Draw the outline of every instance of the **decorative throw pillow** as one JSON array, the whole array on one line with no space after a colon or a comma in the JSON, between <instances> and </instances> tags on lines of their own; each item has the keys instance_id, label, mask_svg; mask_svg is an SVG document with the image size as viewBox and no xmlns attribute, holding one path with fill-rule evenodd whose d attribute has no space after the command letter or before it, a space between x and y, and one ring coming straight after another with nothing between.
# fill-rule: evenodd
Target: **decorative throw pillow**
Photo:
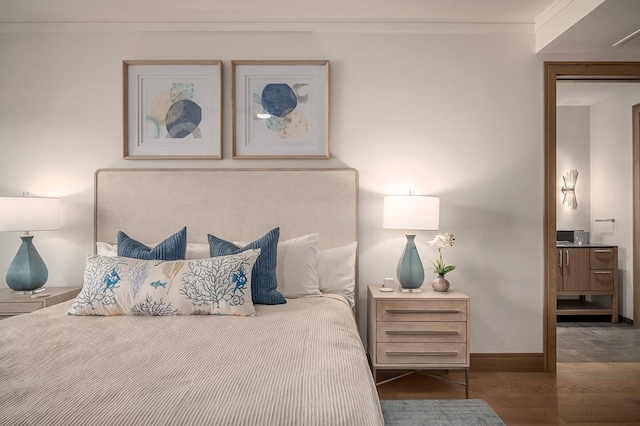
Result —
<instances>
[{"instance_id":1,"label":"decorative throw pillow","mask_svg":"<svg viewBox=\"0 0 640 426\"><path fill-rule=\"evenodd\" d=\"M317 247L319 242L319 235L315 233L279 242L277 246L277 264L276 269L277 289L285 298L295 298L307 296L321 296L316 268ZM238 242L234 241L233 243L238 246L245 246L247 242Z\"/></svg>"},{"instance_id":2,"label":"decorative throw pillow","mask_svg":"<svg viewBox=\"0 0 640 426\"><path fill-rule=\"evenodd\" d=\"M355 241L344 246L328 249L318 251L316 267L319 280L320 290L323 293L335 293L343 295L349 302L352 307L354 306L355 274L355 267L357 242Z\"/></svg>"},{"instance_id":3,"label":"decorative throw pillow","mask_svg":"<svg viewBox=\"0 0 640 426\"><path fill-rule=\"evenodd\" d=\"M131 238L120 230L117 235L117 250L118 256L141 259L171 260L185 259L187 240L187 230L185 226L180 231L157 244L153 249L142 243Z\"/></svg>"},{"instance_id":4,"label":"decorative throw pillow","mask_svg":"<svg viewBox=\"0 0 640 426\"><path fill-rule=\"evenodd\" d=\"M202 259L210 257L210 251L209 244L199 243L187 243L185 258L187 260L198 259ZM97 254L103 256L117 256L117 244L112 244L104 242L97 242L96 244ZM149 248L154 248L158 244L146 244Z\"/></svg>"},{"instance_id":5,"label":"decorative throw pillow","mask_svg":"<svg viewBox=\"0 0 640 426\"><path fill-rule=\"evenodd\" d=\"M274 228L262 237L248 244L243 247L239 247L231 242L219 238L209 234L208 237L210 248L210 254L212 257L229 255L238 253L250 249L261 249L261 254L255 263L253 268L252 299L254 304L264 304L269 305L282 304L286 303L285 298L276 290L277 286L276 268L277 258L277 248L279 236L279 228Z\"/></svg>"},{"instance_id":6,"label":"decorative throw pillow","mask_svg":"<svg viewBox=\"0 0 640 426\"><path fill-rule=\"evenodd\" d=\"M83 288L74 301L68 315L127 315L160 316L206 314L247 316L256 314L251 299L251 283L253 266L260 253L258 249L245 251L234 255L194 260L163 261L159 260L144 260L120 257L89 256L86 263Z\"/></svg>"}]
</instances>

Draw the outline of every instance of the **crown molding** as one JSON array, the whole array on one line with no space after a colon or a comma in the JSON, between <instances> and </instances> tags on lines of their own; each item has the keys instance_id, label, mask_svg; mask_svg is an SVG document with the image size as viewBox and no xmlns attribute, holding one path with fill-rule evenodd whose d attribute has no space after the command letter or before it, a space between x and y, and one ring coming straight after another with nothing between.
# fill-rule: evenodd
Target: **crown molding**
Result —
<instances>
[{"instance_id":1,"label":"crown molding","mask_svg":"<svg viewBox=\"0 0 640 426\"><path fill-rule=\"evenodd\" d=\"M545 47L586 16L607 0L558 0L539 17L535 21L536 47L536 52L540 52Z\"/></svg>"},{"instance_id":2,"label":"crown molding","mask_svg":"<svg viewBox=\"0 0 640 426\"><path fill-rule=\"evenodd\" d=\"M383 22L367 21L277 21L263 21L257 22L249 21L227 22L219 22L38 22L16 23L0 23L0 33L102 33L125 32L301 32L324 33L447 33L467 34L488 33L534 33L534 24L512 23L487 23L427 22L387 21Z\"/></svg>"}]
</instances>

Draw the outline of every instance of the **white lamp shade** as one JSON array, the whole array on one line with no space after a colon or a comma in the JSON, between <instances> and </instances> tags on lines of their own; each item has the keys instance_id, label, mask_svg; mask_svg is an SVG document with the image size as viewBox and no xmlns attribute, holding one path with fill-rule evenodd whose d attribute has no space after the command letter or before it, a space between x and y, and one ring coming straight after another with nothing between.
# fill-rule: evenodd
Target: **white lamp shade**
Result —
<instances>
[{"instance_id":1,"label":"white lamp shade","mask_svg":"<svg viewBox=\"0 0 640 426\"><path fill-rule=\"evenodd\" d=\"M440 198L431 196L405 195L384 196L384 208L383 227L389 229L424 230L439 230L439 214Z\"/></svg>"},{"instance_id":2,"label":"white lamp shade","mask_svg":"<svg viewBox=\"0 0 640 426\"><path fill-rule=\"evenodd\" d=\"M60 228L59 199L51 198L19 197L0 197L0 231L21 231L26 232L31 231L56 230Z\"/></svg>"}]
</instances>

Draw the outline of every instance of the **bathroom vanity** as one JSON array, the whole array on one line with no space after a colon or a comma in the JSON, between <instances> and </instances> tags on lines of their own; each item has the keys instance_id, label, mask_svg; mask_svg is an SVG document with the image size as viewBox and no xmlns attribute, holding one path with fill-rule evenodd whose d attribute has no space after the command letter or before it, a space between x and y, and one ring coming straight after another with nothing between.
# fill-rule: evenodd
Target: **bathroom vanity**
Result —
<instances>
[{"instance_id":1,"label":"bathroom vanity","mask_svg":"<svg viewBox=\"0 0 640 426\"><path fill-rule=\"evenodd\" d=\"M557 243L557 296L578 296L577 300L557 298L557 315L610 315L613 323L618 323L618 246L593 244ZM608 296L611 300L610 306L603 306L591 300L586 300L590 296Z\"/></svg>"}]
</instances>

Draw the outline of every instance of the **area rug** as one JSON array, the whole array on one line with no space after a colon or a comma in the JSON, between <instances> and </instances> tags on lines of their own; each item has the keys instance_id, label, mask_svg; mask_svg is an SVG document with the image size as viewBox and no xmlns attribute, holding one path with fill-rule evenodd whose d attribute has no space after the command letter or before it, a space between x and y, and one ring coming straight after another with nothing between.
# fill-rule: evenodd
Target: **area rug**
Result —
<instances>
[{"instance_id":1,"label":"area rug","mask_svg":"<svg viewBox=\"0 0 640 426\"><path fill-rule=\"evenodd\" d=\"M506 425L483 399L466 399L464 400L380 400L386 426L458 425L462 426L477 425Z\"/></svg>"}]
</instances>

